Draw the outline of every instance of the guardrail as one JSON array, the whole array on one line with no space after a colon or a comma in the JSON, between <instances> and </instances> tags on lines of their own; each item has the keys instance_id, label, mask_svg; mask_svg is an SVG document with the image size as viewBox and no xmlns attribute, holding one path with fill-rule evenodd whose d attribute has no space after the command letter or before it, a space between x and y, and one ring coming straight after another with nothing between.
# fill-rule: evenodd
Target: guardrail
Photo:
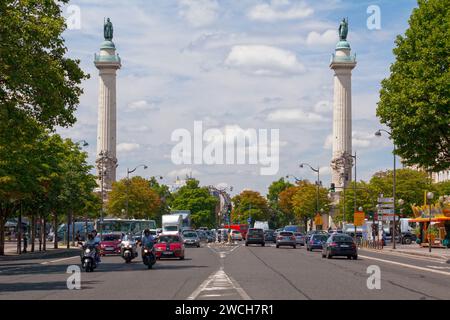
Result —
<instances>
[{"instance_id":1,"label":"guardrail","mask_svg":"<svg viewBox=\"0 0 450 320\"><path fill-rule=\"evenodd\" d=\"M383 250L383 241L379 240L367 240L359 239L357 242L358 247L361 248L365 248L379 250Z\"/></svg>"}]
</instances>

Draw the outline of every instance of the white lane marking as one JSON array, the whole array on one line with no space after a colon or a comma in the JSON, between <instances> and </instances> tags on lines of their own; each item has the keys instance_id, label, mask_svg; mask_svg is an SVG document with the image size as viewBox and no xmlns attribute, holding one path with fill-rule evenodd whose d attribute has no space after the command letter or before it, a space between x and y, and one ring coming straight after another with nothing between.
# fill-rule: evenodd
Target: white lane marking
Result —
<instances>
[{"instance_id":1,"label":"white lane marking","mask_svg":"<svg viewBox=\"0 0 450 320\"><path fill-rule=\"evenodd\" d=\"M434 266L427 265L426 267L431 268L443 270L450 270L450 267L446 267Z\"/></svg>"},{"instance_id":2,"label":"white lane marking","mask_svg":"<svg viewBox=\"0 0 450 320\"><path fill-rule=\"evenodd\" d=\"M379 254L382 254L394 256L399 256L418 260L430 262L431 261L442 264L445 264L446 262L439 258L433 257L427 257L419 256L408 253L401 252L381 251L370 250L363 248L358 249L361 250L375 253Z\"/></svg>"},{"instance_id":3,"label":"white lane marking","mask_svg":"<svg viewBox=\"0 0 450 320\"><path fill-rule=\"evenodd\" d=\"M366 259L378 261L387 263L391 264L405 267L418 270L431 272L448 276L450 276L450 272L446 272L432 269L416 266L411 265L403 263L396 262L388 260L365 256L360 255L358 256Z\"/></svg>"},{"instance_id":4,"label":"white lane marking","mask_svg":"<svg viewBox=\"0 0 450 320\"><path fill-rule=\"evenodd\" d=\"M224 271L222 266L218 271L212 274L186 299L189 300L194 300L199 297L202 292L215 291L230 290L236 290L243 300L251 300L247 293L243 290L235 280L229 277ZM216 294L215 297L220 296L229 295L227 294ZM203 295L203 297L212 297L212 293L207 295Z\"/></svg>"},{"instance_id":5,"label":"white lane marking","mask_svg":"<svg viewBox=\"0 0 450 320\"><path fill-rule=\"evenodd\" d=\"M75 258L79 258L79 256L74 256L72 257L64 258L51 261L48 263L53 263L69 260L71 260ZM44 264L43 262L42 264Z\"/></svg>"}]
</instances>

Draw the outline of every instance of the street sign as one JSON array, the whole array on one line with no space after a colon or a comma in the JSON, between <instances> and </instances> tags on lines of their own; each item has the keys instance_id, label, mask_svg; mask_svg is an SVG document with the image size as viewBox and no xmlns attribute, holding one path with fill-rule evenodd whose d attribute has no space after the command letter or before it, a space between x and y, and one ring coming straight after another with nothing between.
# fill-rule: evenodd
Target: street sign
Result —
<instances>
[{"instance_id":1,"label":"street sign","mask_svg":"<svg viewBox=\"0 0 450 320\"><path fill-rule=\"evenodd\" d=\"M384 215L382 220L385 221L394 221L394 216L392 215Z\"/></svg>"},{"instance_id":2,"label":"street sign","mask_svg":"<svg viewBox=\"0 0 450 320\"><path fill-rule=\"evenodd\" d=\"M319 214L318 213L315 217L315 225L319 226L322 225L323 225L323 221L321 215Z\"/></svg>"},{"instance_id":3,"label":"street sign","mask_svg":"<svg viewBox=\"0 0 450 320\"><path fill-rule=\"evenodd\" d=\"M247 221L248 224L252 223L251 222L251 218L248 218Z\"/></svg>"},{"instance_id":4,"label":"street sign","mask_svg":"<svg viewBox=\"0 0 450 320\"><path fill-rule=\"evenodd\" d=\"M363 226L365 221L365 213L363 212L355 212L354 215L354 225L358 227L359 226Z\"/></svg>"},{"instance_id":5,"label":"street sign","mask_svg":"<svg viewBox=\"0 0 450 320\"><path fill-rule=\"evenodd\" d=\"M383 215L379 214L378 217L378 221L382 221L383 219Z\"/></svg>"},{"instance_id":6,"label":"street sign","mask_svg":"<svg viewBox=\"0 0 450 320\"><path fill-rule=\"evenodd\" d=\"M394 202L394 198L388 198L380 197L379 199L378 197L378 202L381 203L392 203Z\"/></svg>"},{"instance_id":7,"label":"street sign","mask_svg":"<svg viewBox=\"0 0 450 320\"><path fill-rule=\"evenodd\" d=\"M392 209L380 209L379 211L378 209L378 214L388 215L393 214L394 214L394 210Z\"/></svg>"},{"instance_id":8,"label":"street sign","mask_svg":"<svg viewBox=\"0 0 450 320\"><path fill-rule=\"evenodd\" d=\"M380 204L380 207L383 208L394 208L394 204L393 203L387 204L389 203L383 203L385 204Z\"/></svg>"}]
</instances>

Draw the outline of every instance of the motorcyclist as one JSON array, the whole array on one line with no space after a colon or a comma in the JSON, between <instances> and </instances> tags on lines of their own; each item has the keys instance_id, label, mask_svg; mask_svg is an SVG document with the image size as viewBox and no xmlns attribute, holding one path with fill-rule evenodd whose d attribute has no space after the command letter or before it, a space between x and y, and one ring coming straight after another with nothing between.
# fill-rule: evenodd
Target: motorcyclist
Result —
<instances>
[{"instance_id":1,"label":"motorcyclist","mask_svg":"<svg viewBox=\"0 0 450 320\"><path fill-rule=\"evenodd\" d=\"M149 229L145 229L141 240L141 246L144 248L148 246L150 244L152 245L155 241L154 237L152 236L150 231Z\"/></svg>"},{"instance_id":2,"label":"motorcyclist","mask_svg":"<svg viewBox=\"0 0 450 320\"><path fill-rule=\"evenodd\" d=\"M88 234L88 237L86 242L85 245L90 246L94 246L96 250L95 256L96 254L96 259L97 263L101 262L100 259L100 239L97 235L97 231L95 229Z\"/></svg>"}]
</instances>

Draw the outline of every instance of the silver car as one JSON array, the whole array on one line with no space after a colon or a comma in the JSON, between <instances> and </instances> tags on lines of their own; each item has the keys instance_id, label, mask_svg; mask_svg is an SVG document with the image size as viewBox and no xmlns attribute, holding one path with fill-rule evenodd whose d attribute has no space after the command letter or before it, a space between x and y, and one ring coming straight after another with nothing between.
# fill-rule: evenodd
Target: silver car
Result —
<instances>
[{"instance_id":1,"label":"silver car","mask_svg":"<svg viewBox=\"0 0 450 320\"><path fill-rule=\"evenodd\" d=\"M276 248L278 248L281 246L291 246L295 249L297 244L296 241L296 237L295 237L293 232L289 231L281 231L278 235L276 239Z\"/></svg>"},{"instance_id":2,"label":"silver car","mask_svg":"<svg viewBox=\"0 0 450 320\"><path fill-rule=\"evenodd\" d=\"M200 247L200 239L196 231L184 231L182 234L183 242L185 246L191 246Z\"/></svg>"}]
</instances>

